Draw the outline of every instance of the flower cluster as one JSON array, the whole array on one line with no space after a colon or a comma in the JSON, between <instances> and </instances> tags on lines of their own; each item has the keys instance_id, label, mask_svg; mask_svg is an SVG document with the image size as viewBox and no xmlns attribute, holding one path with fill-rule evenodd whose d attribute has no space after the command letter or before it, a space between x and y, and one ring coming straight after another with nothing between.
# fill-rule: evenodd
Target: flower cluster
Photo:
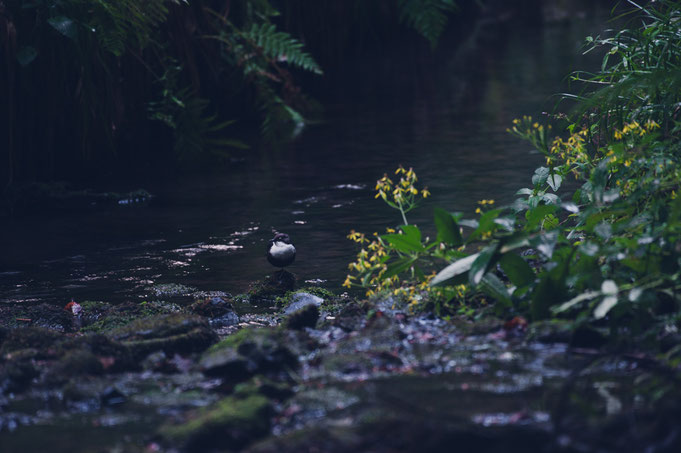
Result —
<instances>
[{"instance_id":1,"label":"flower cluster","mask_svg":"<svg viewBox=\"0 0 681 453\"><path fill-rule=\"evenodd\" d=\"M430 194L427 187L420 190L415 186L418 179L412 167L406 170L401 164L395 172L400 178L396 183L385 174L382 178L377 181L375 189L377 192L374 198L381 198L391 207L400 211L405 225L408 224L406 218L406 213L416 207L419 194L423 199L427 198Z\"/></svg>"},{"instance_id":2,"label":"flower cluster","mask_svg":"<svg viewBox=\"0 0 681 453\"><path fill-rule=\"evenodd\" d=\"M367 297L373 295L376 291L380 291L391 288L395 284L399 282L399 277L395 275L391 277L383 277L388 268L386 263L390 257L389 255L390 251L387 245L381 238L378 233L374 233L374 240L367 239L364 234L352 230L347 237L354 242L360 244L361 248L357 255L357 259L348 265L349 270L356 272L358 276L348 274L342 286L350 288L354 285L369 287L366 293ZM388 228L387 233L394 233L396 230Z\"/></svg>"}]
</instances>

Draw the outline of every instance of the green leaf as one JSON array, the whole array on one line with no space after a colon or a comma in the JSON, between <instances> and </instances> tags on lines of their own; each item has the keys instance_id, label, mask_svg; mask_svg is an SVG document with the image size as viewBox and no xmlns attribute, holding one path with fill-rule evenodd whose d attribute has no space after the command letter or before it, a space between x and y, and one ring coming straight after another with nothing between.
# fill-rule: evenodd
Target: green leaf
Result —
<instances>
[{"instance_id":1,"label":"green leaf","mask_svg":"<svg viewBox=\"0 0 681 453\"><path fill-rule=\"evenodd\" d=\"M421 252L425 251L425 247L413 236L409 236L405 234L387 234L380 237L398 251L406 253L413 252Z\"/></svg>"},{"instance_id":2,"label":"green leaf","mask_svg":"<svg viewBox=\"0 0 681 453\"><path fill-rule=\"evenodd\" d=\"M538 167L535 171L532 177L532 183L536 186L542 186L545 184L550 173L549 169L545 167Z\"/></svg>"},{"instance_id":3,"label":"green leaf","mask_svg":"<svg viewBox=\"0 0 681 453\"><path fill-rule=\"evenodd\" d=\"M482 279L479 286L484 293L501 303L506 307L512 307L512 302L508 290L504 283L493 273L486 273Z\"/></svg>"},{"instance_id":4,"label":"green leaf","mask_svg":"<svg viewBox=\"0 0 681 453\"><path fill-rule=\"evenodd\" d=\"M543 204L545 205L540 205L533 209L526 212L525 216L527 220L526 228L530 230L536 229L545 219L549 214L553 214L556 210L557 206L552 204L550 205Z\"/></svg>"},{"instance_id":5,"label":"green leaf","mask_svg":"<svg viewBox=\"0 0 681 453\"><path fill-rule=\"evenodd\" d=\"M552 308L552 313L557 314L563 312L580 303L583 301L593 299L601 295L601 293L597 291L587 291L573 298L557 307Z\"/></svg>"},{"instance_id":6,"label":"green leaf","mask_svg":"<svg viewBox=\"0 0 681 453\"><path fill-rule=\"evenodd\" d=\"M469 236L468 241L469 242L478 238L484 233L492 232L496 227L495 219L499 216L502 211L501 209L495 209L486 212L482 214L479 220L478 225L475 231Z\"/></svg>"},{"instance_id":7,"label":"green leaf","mask_svg":"<svg viewBox=\"0 0 681 453\"><path fill-rule=\"evenodd\" d=\"M418 243L422 243L421 242L422 235L420 230L417 226L413 225L403 225L399 228L403 231L405 237L409 238L408 239Z\"/></svg>"},{"instance_id":8,"label":"green leaf","mask_svg":"<svg viewBox=\"0 0 681 453\"><path fill-rule=\"evenodd\" d=\"M476 259L471 265L469 276L469 281L473 286L477 286L494 261L493 260L499 247L499 243L494 243L481 251Z\"/></svg>"},{"instance_id":9,"label":"green leaf","mask_svg":"<svg viewBox=\"0 0 681 453\"><path fill-rule=\"evenodd\" d=\"M523 287L535 281L535 273L525 260L520 256L514 253L506 253L501 257L500 262L501 267L512 283L518 287Z\"/></svg>"},{"instance_id":10,"label":"green leaf","mask_svg":"<svg viewBox=\"0 0 681 453\"><path fill-rule=\"evenodd\" d=\"M562 181L562 177L559 175L554 173L554 174L549 175L546 181L551 188L554 192L557 192L561 185Z\"/></svg>"},{"instance_id":11,"label":"green leaf","mask_svg":"<svg viewBox=\"0 0 681 453\"><path fill-rule=\"evenodd\" d=\"M405 257L394 262L388 265L386 272L383 274L383 278L389 278L395 275L397 275L407 270L416 262L416 258L409 257Z\"/></svg>"},{"instance_id":12,"label":"green leaf","mask_svg":"<svg viewBox=\"0 0 681 453\"><path fill-rule=\"evenodd\" d=\"M601 319L606 316L609 311L617 304L618 300L616 296L607 296L603 298L603 299L595 309L593 314L595 319Z\"/></svg>"},{"instance_id":13,"label":"green leaf","mask_svg":"<svg viewBox=\"0 0 681 453\"><path fill-rule=\"evenodd\" d=\"M64 16L56 16L47 19L47 22L57 31L63 35L73 40L77 40L77 24L71 19Z\"/></svg>"},{"instance_id":14,"label":"green leaf","mask_svg":"<svg viewBox=\"0 0 681 453\"><path fill-rule=\"evenodd\" d=\"M23 67L27 66L33 61L34 61L38 54L37 50L31 46L22 46L17 50L16 54L16 58L19 64Z\"/></svg>"},{"instance_id":15,"label":"green leaf","mask_svg":"<svg viewBox=\"0 0 681 453\"><path fill-rule=\"evenodd\" d=\"M532 240L532 244L544 255L549 259L551 259L553 255L553 252L558 241L559 236L558 231L552 231L541 234Z\"/></svg>"},{"instance_id":16,"label":"green leaf","mask_svg":"<svg viewBox=\"0 0 681 453\"><path fill-rule=\"evenodd\" d=\"M450 213L438 207L434 207L434 219L437 230L437 241L442 242L453 247L458 247L462 245L463 241L459 227L454 218Z\"/></svg>"},{"instance_id":17,"label":"green leaf","mask_svg":"<svg viewBox=\"0 0 681 453\"><path fill-rule=\"evenodd\" d=\"M478 257L480 253L477 253L460 259L442 269L430 282L430 286L434 286L466 273L470 270L472 264Z\"/></svg>"}]
</instances>

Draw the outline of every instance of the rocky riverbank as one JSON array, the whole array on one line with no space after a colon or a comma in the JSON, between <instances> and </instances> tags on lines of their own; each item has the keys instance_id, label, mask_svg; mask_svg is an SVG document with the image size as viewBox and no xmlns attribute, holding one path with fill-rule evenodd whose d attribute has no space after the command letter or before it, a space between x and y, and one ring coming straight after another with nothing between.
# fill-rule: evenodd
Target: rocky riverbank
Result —
<instances>
[{"instance_id":1,"label":"rocky riverbank","mask_svg":"<svg viewBox=\"0 0 681 453\"><path fill-rule=\"evenodd\" d=\"M364 301L314 288L292 291L293 279L274 278L253 286L251 294L235 297L220 293L189 293L181 288L160 288L159 301L114 306L103 302L84 302L64 307L0 307L0 451L138 452L213 451L293 452L310 451L545 451L585 452L622 451L674 451L681 446L681 402L676 370L658 362L650 352L612 350L595 331L573 331L568 325L552 323L528 325L523 319L443 320L424 314L412 314L389 296Z\"/></svg>"}]
</instances>

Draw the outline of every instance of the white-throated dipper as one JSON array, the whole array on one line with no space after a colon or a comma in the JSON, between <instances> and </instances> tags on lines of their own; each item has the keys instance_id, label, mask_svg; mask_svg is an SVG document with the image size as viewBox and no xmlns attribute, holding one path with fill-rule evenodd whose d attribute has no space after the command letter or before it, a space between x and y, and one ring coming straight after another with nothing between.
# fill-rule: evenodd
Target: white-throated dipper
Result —
<instances>
[{"instance_id":1,"label":"white-throated dipper","mask_svg":"<svg viewBox=\"0 0 681 453\"><path fill-rule=\"evenodd\" d=\"M269 262L274 266L282 269L294 262L296 254L296 249L291 242L288 234L278 233L269 242L266 256Z\"/></svg>"}]
</instances>

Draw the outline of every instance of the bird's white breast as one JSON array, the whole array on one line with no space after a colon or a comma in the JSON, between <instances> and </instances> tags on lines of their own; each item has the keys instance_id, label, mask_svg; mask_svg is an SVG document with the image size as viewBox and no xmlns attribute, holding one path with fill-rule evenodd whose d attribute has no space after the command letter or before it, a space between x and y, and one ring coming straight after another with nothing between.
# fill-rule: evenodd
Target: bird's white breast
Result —
<instances>
[{"instance_id":1,"label":"bird's white breast","mask_svg":"<svg viewBox=\"0 0 681 453\"><path fill-rule=\"evenodd\" d=\"M294 255L296 251L293 245L278 241L275 241L270 249L270 253L274 258L284 260Z\"/></svg>"}]
</instances>

